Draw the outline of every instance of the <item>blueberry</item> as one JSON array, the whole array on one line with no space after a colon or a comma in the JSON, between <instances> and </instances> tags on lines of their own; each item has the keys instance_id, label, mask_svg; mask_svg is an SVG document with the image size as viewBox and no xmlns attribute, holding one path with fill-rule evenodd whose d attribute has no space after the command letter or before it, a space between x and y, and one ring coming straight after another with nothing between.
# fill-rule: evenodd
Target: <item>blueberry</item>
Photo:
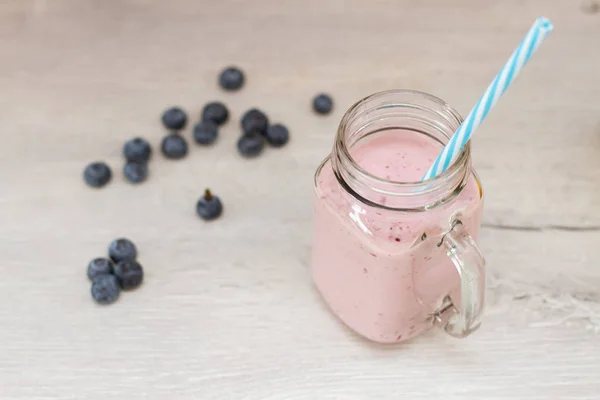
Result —
<instances>
[{"instance_id":1,"label":"blueberry","mask_svg":"<svg viewBox=\"0 0 600 400\"><path fill-rule=\"evenodd\" d=\"M147 178L148 174L148 167L146 162L135 162L131 161L126 163L123 170L125 178L130 182L135 184L143 182Z\"/></svg>"},{"instance_id":2,"label":"blueberry","mask_svg":"<svg viewBox=\"0 0 600 400\"><path fill-rule=\"evenodd\" d=\"M164 156L170 159L180 159L185 157L188 151L188 147L187 143L183 137L177 134L173 133L166 136L163 140L161 145L161 149Z\"/></svg>"},{"instance_id":3,"label":"blueberry","mask_svg":"<svg viewBox=\"0 0 600 400\"><path fill-rule=\"evenodd\" d=\"M137 287L142 283L143 279L143 271L142 267L138 262L134 260L128 261L121 261L117 263L114 269L114 273L122 289L133 289Z\"/></svg>"},{"instance_id":4,"label":"blueberry","mask_svg":"<svg viewBox=\"0 0 600 400\"><path fill-rule=\"evenodd\" d=\"M219 77L219 83L222 88L228 91L239 90L243 85L245 80L243 72L239 69L235 67L228 67L222 71Z\"/></svg>"},{"instance_id":5,"label":"blueberry","mask_svg":"<svg viewBox=\"0 0 600 400\"><path fill-rule=\"evenodd\" d=\"M116 276L107 274L103 274L95 277L92 282L91 290L91 294L93 298L97 303L104 304L108 304L112 303L118 299L121 290Z\"/></svg>"},{"instance_id":6,"label":"blueberry","mask_svg":"<svg viewBox=\"0 0 600 400\"><path fill-rule=\"evenodd\" d=\"M266 139L269 144L275 147L280 147L284 145L288 142L289 138L289 131L284 125L280 124L275 124L268 127L266 135Z\"/></svg>"},{"instance_id":7,"label":"blueberry","mask_svg":"<svg viewBox=\"0 0 600 400\"><path fill-rule=\"evenodd\" d=\"M137 250L135 245L129 240L125 238L120 238L113 241L109 246L109 256L114 262L135 260L137 256Z\"/></svg>"},{"instance_id":8,"label":"blueberry","mask_svg":"<svg viewBox=\"0 0 600 400\"><path fill-rule=\"evenodd\" d=\"M590 14L594 14L600 11L600 4L594 0L587 0L581 3L581 10L585 13Z\"/></svg>"},{"instance_id":9,"label":"blueberry","mask_svg":"<svg viewBox=\"0 0 600 400\"><path fill-rule=\"evenodd\" d=\"M167 129L174 130L180 130L184 128L187 122L187 116L185 112L181 108L177 107L173 107L168 109L163 113L162 117L162 121L164 125Z\"/></svg>"},{"instance_id":10,"label":"blueberry","mask_svg":"<svg viewBox=\"0 0 600 400\"><path fill-rule=\"evenodd\" d=\"M238 141L237 146L239 151L243 156L248 157L255 157L259 155L262 151L264 147L264 137L256 132L243 135Z\"/></svg>"},{"instance_id":11,"label":"blueberry","mask_svg":"<svg viewBox=\"0 0 600 400\"><path fill-rule=\"evenodd\" d=\"M193 131L193 135L195 140L198 144L207 145L212 144L216 140L218 133L218 126L210 120L206 120L200 122L196 124Z\"/></svg>"},{"instance_id":12,"label":"blueberry","mask_svg":"<svg viewBox=\"0 0 600 400\"><path fill-rule=\"evenodd\" d=\"M332 111L333 105L333 100L329 95L325 94L318 94L313 100L313 107L314 111L320 114L328 114Z\"/></svg>"},{"instance_id":13,"label":"blueberry","mask_svg":"<svg viewBox=\"0 0 600 400\"><path fill-rule=\"evenodd\" d=\"M124 146L123 151L125 157L127 161L144 162L148 162L150 158L151 154L151 147L148 141L140 137L136 137L126 142Z\"/></svg>"},{"instance_id":14,"label":"blueberry","mask_svg":"<svg viewBox=\"0 0 600 400\"><path fill-rule=\"evenodd\" d=\"M247 134L256 132L265 135L269 124L268 117L261 111L255 108L248 111L242 116L241 123L243 133Z\"/></svg>"},{"instance_id":15,"label":"blueberry","mask_svg":"<svg viewBox=\"0 0 600 400\"><path fill-rule=\"evenodd\" d=\"M196 205L196 210L198 214L202 219L207 220L212 220L218 218L222 213L223 207L219 197L213 195L209 189L206 189L203 197L199 199Z\"/></svg>"},{"instance_id":16,"label":"blueberry","mask_svg":"<svg viewBox=\"0 0 600 400\"><path fill-rule=\"evenodd\" d=\"M111 171L109 167L106 163L102 162L93 162L86 167L84 171L84 180L89 186L98 188L103 186L107 184L110 180L112 175Z\"/></svg>"},{"instance_id":17,"label":"blueberry","mask_svg":"<svg viewBox=\"0 0 600 400\"><path fill-rule=\"evenodd\" d=\"M202 121L211 121L218 125L222 125L228 120L229 116L229 111L223 103L217 102L212 102L205 105L202 112Z\"/></svg>"},{"instance_id":18,"label":"blueberry","mask_svg":"<svg viewBox=\"0 0 600 400\"><path fill-rule=\"evenodd\" d=\"M93 280L96 276L109 274L113 274L113 263L110 259L104 258L95 258L88 264L87 271L87 275L89 279Z\"/></svg>"}]
</instances>

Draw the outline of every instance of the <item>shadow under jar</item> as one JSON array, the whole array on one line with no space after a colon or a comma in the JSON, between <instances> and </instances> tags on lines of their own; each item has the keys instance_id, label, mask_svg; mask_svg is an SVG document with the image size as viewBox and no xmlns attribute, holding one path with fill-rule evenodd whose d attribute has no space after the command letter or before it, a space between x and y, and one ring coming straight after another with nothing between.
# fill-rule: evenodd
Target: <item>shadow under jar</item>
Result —
<instances>
[{"instance_id":1,"label":"shadow under jar","mask_svg":"<svg viewBox=\"0 0 600 400\"><path fill-rule=\"evenodd\" d=\"M484 260L476 244L481 222L483 199L481 185L471 166L470 149L468 144L446 172L432 179L420 183L421 178L462 121L460 115L442 100L427 94L413 91L393 90L374 94L358 102L347 111L340 124L332 152L317 169L314 181L314 231L312 271L315 284L332 311L348 326L361 335L376 342L391 343L407 340L437 324L452 336L463 337L478 328L483 307L485 286Z\"/></svg>"}]
</instances>

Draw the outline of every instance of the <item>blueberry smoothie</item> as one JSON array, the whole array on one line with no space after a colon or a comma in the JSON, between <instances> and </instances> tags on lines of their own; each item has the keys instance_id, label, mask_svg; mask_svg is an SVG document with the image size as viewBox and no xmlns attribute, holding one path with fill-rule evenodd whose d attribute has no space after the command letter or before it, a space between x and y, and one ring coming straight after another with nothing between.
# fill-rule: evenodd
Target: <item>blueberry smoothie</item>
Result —
<instances>
[{"instance_id":1,"label":"blueberry smoothie","mask_svg":"<svg viewBox=\"0 0 600 400\"><path fill-rule=\"evenodd\" d=\"M362 200L342 185L333 170L330 158L322 167L315 178L315 207L313 253L313 276L316 285L329 307L344 323L364 337L382 343L398 342L411 338L432 326L432 314L440 305L445 296L457 292L460 287L459 276L440 241L455 219L459 218L466 230L476 239L479 230L482 211L482 194L478 180L469 167L464 179L447 200L421 210L407 210L399 207L398 200L385 193L377 194L374 204ZM348 152L353 161L369 174L390 182L418 182L441 150L443 145L426 134L409 130L393 129L371 137L352 146Z\"/></svg>"}]
</instances>

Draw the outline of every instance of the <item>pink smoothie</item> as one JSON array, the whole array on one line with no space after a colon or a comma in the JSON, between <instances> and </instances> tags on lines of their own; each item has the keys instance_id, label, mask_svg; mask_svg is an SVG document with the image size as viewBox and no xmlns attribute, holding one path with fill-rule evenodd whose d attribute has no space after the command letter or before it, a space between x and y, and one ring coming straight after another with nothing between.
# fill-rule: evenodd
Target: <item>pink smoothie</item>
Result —
<instances>
[{"instance_id":1,"label":"pink smoothie","mask_svg":"<svg viewBox=\"0 0 600 400\"><path fill-rule=\"evenodd\" d=\"M431 316L446 295L455 294L459 287L458 274L446 254L443 246L437 247L444 232L449 230L452 217L458 213L465 228L475 239L478 235L482 210L482 197L479 182L472 173L466 185L458 195L444 204L425 211L413 212L402 212L367 206L356 199L341 187L328 161L316 179L313 257L313 276L317 287L333 312L352 329L371 340L388 343L409 339L432 326ZM405 131L389 131L384 134L359 144L351 150L352 157L363 168L378 177L397 182L418 182L442 148L439 143L422 134ZM391 199L382 195L379 204L389 204Z\"/></svg>"}]
</instances>

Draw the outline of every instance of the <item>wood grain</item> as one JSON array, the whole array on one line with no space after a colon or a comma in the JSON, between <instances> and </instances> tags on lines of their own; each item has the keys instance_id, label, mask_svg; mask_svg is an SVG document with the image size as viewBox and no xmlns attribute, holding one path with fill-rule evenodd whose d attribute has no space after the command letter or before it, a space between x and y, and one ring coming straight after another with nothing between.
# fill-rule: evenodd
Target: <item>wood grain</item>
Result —
<instances>
[{"instance_id":1,"label":"wood grain","mask_svg":"<svg viewBox=\"0 0 600 400\"><path fill-rule=\"evenodd\" d=\"M434 399L599 399L600 386L600 101L600 13L584 13L578 1L506 0L501 2L455 1L245 1L217 2L169 1L13 0L0 3L0 373L0 399ZM349 104L375 91L399 87L436 93L465 114L538 14L552 18L556 29L477 134L473 154L486 191L485 222L481 240L490 268L490 303L483 328L473 337L459 342L434 331L401 346L376 346L355 337L330 316L311 285L309 271L311 236L311 180L314 169L329 151L336 125ZM155 154L148 183L134 188L121 178L121 144L136 134L150 139L157 151L163 132L157 120L164 107L179 103L196 119L203 103L217 99L227 103L233 114L214 149L193 148L186 161L170 162ZM84 267L92 257L103 255L109 241L118 236L131 237L138 245L147 275L143 287L110 307L97 307L91 302ZM235 152L239 115L252 105L264 108L273 120L288 123L293 139L286 149L269 151L257 160L242 160ZM208 185L224 199L226 210L221 221L205 225L194 216L194 203ZM104 190L90 190L81 183L82 167L99 158L113 166L114 181ZM237 94L222 93L216 86L217 71L229 64L240 65L248 75L247 86ZM332 93L337 104L333 116L319 119L310 112L309 99L320 90Z\"/></svg>"}]
</instances>

